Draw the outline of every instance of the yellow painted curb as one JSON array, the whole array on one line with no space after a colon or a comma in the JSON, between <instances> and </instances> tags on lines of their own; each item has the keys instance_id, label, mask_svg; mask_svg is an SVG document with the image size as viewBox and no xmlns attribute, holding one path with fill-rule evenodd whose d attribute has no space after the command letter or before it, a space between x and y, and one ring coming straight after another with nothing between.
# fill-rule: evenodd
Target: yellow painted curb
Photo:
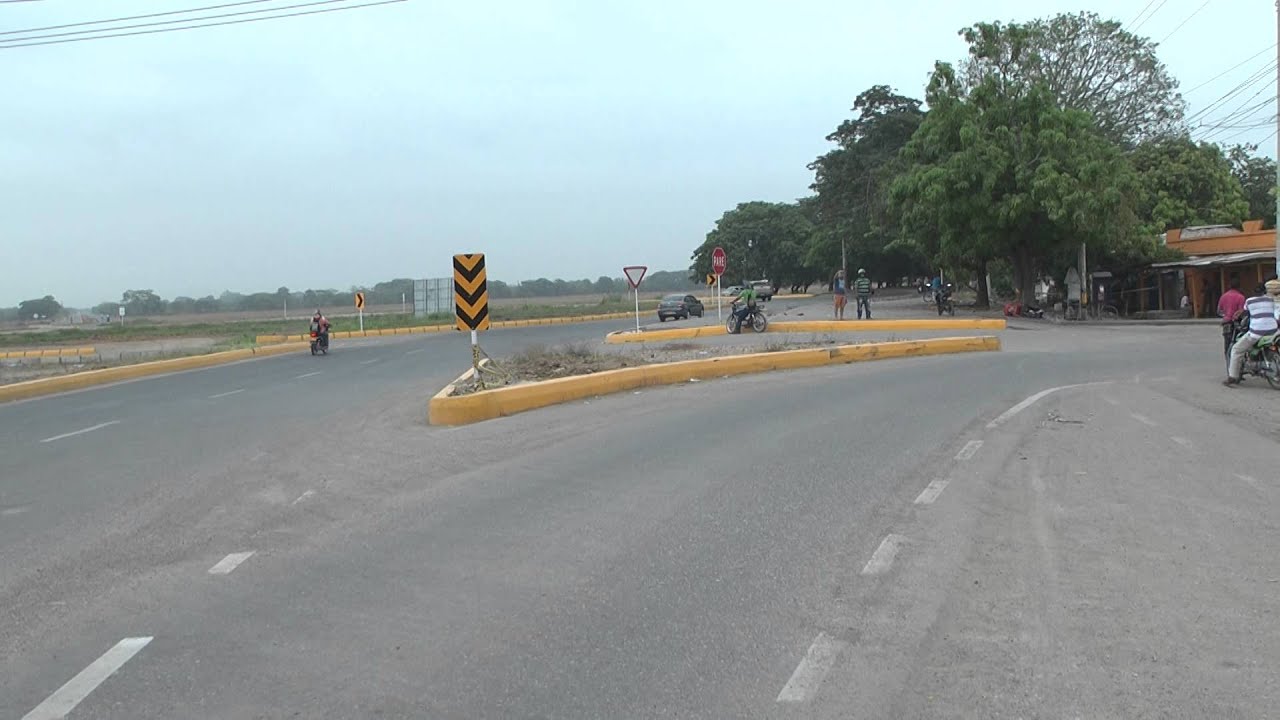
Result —
<instances>
[{"instance_id":1,"label":"yellow painted curb","mask_svg":"<svg viewBox=\"0 0 1280 720\"><path fill-rule=\"evenodd\" d=\"M92 347L82 347L80 348L51 348L9 351L0 351L0 359L32 358L39 357L79 356L96 354L96 349Z\"/></svg>"},{"instance_id":2,"label":"yellow painted curb","mask_svg":"<svg viewBox=\"0 0 1280 720\"><path fill-rule=\"evenodd\" d=\"M97 385L224 364L252 358L269 356L304 350L308 346L288 344L242 349L148 362L125 366L100 369L48 378L44 378L5 385L0 385L0 403L80 389Z\"/></svg>"},{"instance_id":3,"label":"yellow painted curb","mask_svg":"<svg viewBox=\"0 0 1280 720\"><path fill-rule=\"evenodd\" d=\"M470 371L435 395L429 402L428 420L432 425L464 425L566 402L643 387L687 382L692 379L704 379L761 372L892 358L968 352L997 351L1002 347L996 336L977 336L860 344L835 347L742 355L642 366L500 388L455 397L449 396L456 385L470 378Z\"/></svg>"},{"instance_id":4,"label":"yellow painted curb","mask_svg":"<svg viewBox=\"0 0 1280 720\"><path fill-rule=\"evenodd\" d=\"M634 312L624 312L568 317L559 317L523 320L493 321L490 326L495 329L543 325L579 323L628 318L634 318ZM457 329L453 324L441 325L416 326L380 329L370 329L363 332L357 331L332 331L331 336L336 339L356 337L372 337L421 333L441 332ZM254 341L260 345L266 345L290 341L309 342L309 335L299 334L295 335L257 335Z\"/></svg>"},{"instance_id":5,"label":"yellow painted curb","mask_svg":"<svg viewBox=\"0 0 1280 720\"><path fill-rule=\"evenodd\" d=\"M907 330L1005 330L1007 326L1005 319L976 318L972 319L926 318L922 319L826 321L779 321L770 323L767 332L774 333L820 333ZM605 342L611 344L654 342L722 335L727 333L724 325L715 325L642 331L638 334L634 331L617 331L606 335Z\"/></svg>"}]
</instances>

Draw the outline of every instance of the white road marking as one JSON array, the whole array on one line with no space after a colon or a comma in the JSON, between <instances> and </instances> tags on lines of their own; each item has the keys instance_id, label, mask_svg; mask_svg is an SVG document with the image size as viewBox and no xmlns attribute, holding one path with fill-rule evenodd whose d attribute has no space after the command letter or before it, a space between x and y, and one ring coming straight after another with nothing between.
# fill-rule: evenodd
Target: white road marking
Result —
<instances>
[{"instance_id":1,"label":"white road marking","mask_svg":"<svg viewBox=\"0 0 1280 720\"><path fill-rule=\"evenodd\" d=\"M1248 484L1256 489L1260 489L1260 485L1256 479L1248 475L1240 474L1236 474L1235 477Z\"/></svg>"},{"instance_id":2,"label":"white road marking","mask_svg":"<svg viewBox=\"0 0 1280 720\"><path fill-rule=\"evenodd\" d=\"M229 574L250 557L255 554L255 551L247 551L249 552L233 553L228 555L208 570L208 574L221 575Z\"/></svg>"},{"instance_id":3,"label":"white road marking","mask_svg":"<svg viewBox=\"0 0 1280 720\"><path fill-rule=\"evenodd\" d=\"M122 421L116 420L103 423L79 430L58 435L41 440L42 443L47 443L80 435L115 425Z\"/></svg>"},{"instance_id":4,"label":"white road marking","mask_svg":"<svg viewBox=\"0 0 1280 720\"><path fill-rule=\"evenodd\" d=\"M304 501L313 495L314 495L314 490L307 490L301 494L302 495L290 504L296 505Z\"/></svg>"},{"instance_id":5,"label":"white road marking","mask_svg":"<svg viewBox=\"0 0 1280 720\"><path fill-rule=\"evenodd\" d=\"M1107 385L1111 382L1099 382L1068 385L1049 388L1039 392L1027 398L1010 408L988 424L986 429L993 429L1006 422L1041 399L1053 393L1064 390L1095 385Z\"/></svg>"},{"instance_id":6,"label":"white road marking","mask_svg":"<svg viewBox=\"0 0 1280 720\"><path fill-rule=\"evenodd\" d=\"M1141 414L1135 413L1131 413L1131 417L1146 425L1153 427L1157 427L1158 423L1145 416Z\"/></svg>"},{"instance_id":7,"label":"white road marking","mask_svg":"<svg viewBox=\"0 0 1280 720\"><path fill-rule=\"evenodd\" d=\"M370 360L361 361L359 364L366 365L378 362L383 358L368 359Z\"/></svg>"},{"instance_id":8,"label":"white road marking","mask_svg":"<svg viewBox=\"0 0 1280 720\"><path fill-rule=\"evenodd\" d=\"M1171 436L1171 440L1183 446L1188 448L1192 448L1193 446L1192 442L1188 439L1177 436Z\"/></svg>"},{"instance_id":9,"label":"white road marking","mask_svg":"<svg viewBox=\"0 0 1280 720\"><path fill-rule=\"evenodd\" d=\"M877 575L886 572L892 565L900 544L906 539L902 535L891 534L886 536L861 572L862 575Z\"/></svg>"},{"instance_id":10,"label":"white road marking","mask_svg":"<svg viewBox=\"0 0 1280 720\"><path fill-rule=\"evenodd\" d=\"M304 374L295 377L294 379L303 379L316 376L322 373L322 371L313 372Z\"/></svg>"},{"instance_id":11,"label":"white road marking","mask_svg":"<svg viewBox=\"0 0 1280 720\"><path fill-rule=\"evenodd\" d=\"M426 349L424 348L420 348L418 349L412 350L405 353L405 355L412 355L417 354L422 352Z\"/></svg>"},{"instance_id":12,"label":"white road marking","mask_svg":"<svg viewBox=\"0 0 1280 720\"><path fill-rule=\"evenodd\" d=\"M949 480L945 479L933 480L920 494L915 500L913 504L932 504L949 484Z\"/></svg>"},{"instance_id":13,"label":"white road marking","mask_svg":"<svg viewBox=\"0 0 1280 720\"><path fill-rule=\"evenodd\" d=\"M824 633L820 633L814 641L777 697L776 702L783 703L804 703L811 698L836 662L848 643L833 638Z\"/></svg>"},{"instance_id":14,"label":"white road marking","mask_svg":"<svg viewBox=\"0 0 1280 720\"><path fill-rule=\"evenodd\" d=\"M956 460L967 460L973 457L976 453L984 444L982 440L971 440L959 451L955 457Z\"/></svg>"},{"instance_id":15,"label":"white road marking","mask_svg":"<svg viewBox=\"0 0 1280 720\"><path fill-rule=\"evenodd\" d=\"M13 516L27 512L31 509L29 505L25 505L21 506L18 506L0 509L0 516Z\"/></svg>"},{"instance_id":16,"label":"white road marking","mask_svg":"<svg viewBox=\"0 0 1280 720\"><path fill-rule=\"evenodd\" d=\"M209 396L209 399L216 399L226 397L244 392L246 390L242 388L234 390Z\"/></svg>"},{"instance_id":17,"label":"white road marking","mask_svg":"<svg viewBox=\"0 0 1280 720\"><path fill-rule=\"evenodd\" d=\"M152 641L153 637L135 637L122 640L52 694L43 702L24 716L22 720L60 720L68 715L91 693L109 677Z\"/></svg>"},{"instance_id":18,"label":"white road marking","mask_svg":"<svg viewBox=\"0 0 1280 720\"><path fill-rule=\"evenodd\" d=\"M1120 406L1120 401L1116 399L1109 396L1104 395L1103 398L1104 401L1113 406Z\"/></svg>"}]
</instances>

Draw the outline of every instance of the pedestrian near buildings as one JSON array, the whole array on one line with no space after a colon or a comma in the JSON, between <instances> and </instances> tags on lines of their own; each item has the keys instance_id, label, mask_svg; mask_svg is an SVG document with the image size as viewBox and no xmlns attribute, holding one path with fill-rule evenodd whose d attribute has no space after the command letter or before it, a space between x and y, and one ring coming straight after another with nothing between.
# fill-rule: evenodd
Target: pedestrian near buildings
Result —
<instances>
[{"instance_id":1,"label":"pedestrian near buildings","mask_svg":"<svg viewBox=\"0 0 1280 720\"><path fill-rule=\"evenodd\" d=\"M835 319L839 320L843 320L844 316L844 310L847 303L847 286L843 270L838 270L835 275L832 284L833 291L834 313Z\"/></svg>"}]
</instances>

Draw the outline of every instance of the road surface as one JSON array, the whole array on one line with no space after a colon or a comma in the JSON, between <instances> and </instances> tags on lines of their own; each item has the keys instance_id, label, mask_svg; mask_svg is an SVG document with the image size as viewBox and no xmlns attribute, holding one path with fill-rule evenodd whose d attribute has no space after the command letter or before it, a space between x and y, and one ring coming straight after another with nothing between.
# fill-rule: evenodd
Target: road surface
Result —
<instances>
[{"instance_id":1,"label":"road surface","mask_svg":"<svg viewBox=\"0 0 1280 720\"><path fill-rule=\"evenodd\" d=\"M387 718L1270 717L1280 698L1280 560L1276 393L1252 381L1235 391L1220 387L1220 339L1202 328L1068 327L1019 321L1004 334L1005 352L865 364L689 384L596 399L462 428L425 427L425 399L467 365L465 337L410 337L337 348L330 357L284 356L0 407L0 718ZM599 337L620 323L493 331L485 340L495 356L523 345Z\"/></svg>"}]
</instances>

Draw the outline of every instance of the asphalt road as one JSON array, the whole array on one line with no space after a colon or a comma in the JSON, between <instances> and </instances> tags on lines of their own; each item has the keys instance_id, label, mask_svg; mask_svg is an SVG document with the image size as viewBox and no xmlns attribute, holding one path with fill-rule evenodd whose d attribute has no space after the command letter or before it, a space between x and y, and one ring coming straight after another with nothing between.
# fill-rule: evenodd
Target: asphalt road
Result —
<instances>
[{"instance_id":1,"label":"asphalt road","mask_svg":"<svg viewBox=\"0 0 1280 720\"><path fill-rule=\"evenodd\" d=\"M691 384L596 399L462 428L425 427L425 399L468 363L465 337L425 337L338 347L330 357L286 356L0 407L0 717L193 718L1269 717L1280 699L1280 578L1275 393L1252 381L1235 391L1220 387L1220 338L1204 328L1068 327L1019 322L1004 334L1005 352L855 365ZM495 356L529 343L597 339L618 322L493 332L485 343Z\"/></svg>"}]
</instances>

